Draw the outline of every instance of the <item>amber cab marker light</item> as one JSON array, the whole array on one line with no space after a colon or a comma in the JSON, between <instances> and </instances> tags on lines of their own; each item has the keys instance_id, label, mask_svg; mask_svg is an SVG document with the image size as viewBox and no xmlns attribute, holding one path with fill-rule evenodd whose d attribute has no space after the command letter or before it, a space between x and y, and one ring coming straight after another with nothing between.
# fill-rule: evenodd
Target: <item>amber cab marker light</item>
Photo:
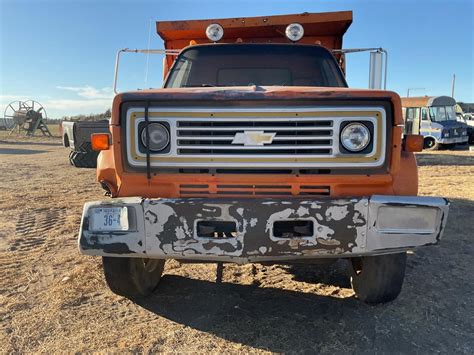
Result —
<instances>
[{"instance_id":1,"label":"amber cab marker light","mask_svg":"<svg viewBox=\"0 0 474 355\"><path fill-rule=\"evenodd\" d=\"M91 135L91 142L92 148L94 151L98 151L107 150L110 148L110 135L106 133L96 133Z\"/></svg>"},{"instance_id":2,"label":"amber cab marker light","mask_svg":"<svg viewBox=\"0 0 474 355\"><path fill-rule=\"evenodd\" d=\"M419 152L423 151L424 139L422 135L405 135L404 139L403 140L403 150L409 152Z\"/></svg>"}]
</instances>

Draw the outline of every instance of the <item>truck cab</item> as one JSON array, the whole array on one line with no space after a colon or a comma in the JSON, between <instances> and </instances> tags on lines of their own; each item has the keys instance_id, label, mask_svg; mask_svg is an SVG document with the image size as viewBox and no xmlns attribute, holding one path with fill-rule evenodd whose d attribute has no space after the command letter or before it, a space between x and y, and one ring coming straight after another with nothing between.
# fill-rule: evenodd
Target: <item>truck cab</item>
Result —
<instances>
[{"instance_id":1,"label":"truck cab","mask_svg":"<svg viewBox=\"0 0 474 355\"><path fill-rule=\"evenodd\" d=\"M403 112L405 120L405 134L421 134L424 138L424 148L428 150L436 150L442 147L448 148L452 148L457 144L466 144L469 139L466 124L457 120L455 108L456 102L453 97L444 96L430 97L427 96L423 97L414 97L402 98Z\"/></svg>"},{"instance_id":2,"label":"truck cab","mask_svg":"<svg viewBox=\"0 0 474 355\"><path fill-rule=\"evenodd\" d=\"M221 267L223 263L313 263L346 258L353 288L358 298L367 303L391 302L400 293L405 272L406 251L414 247L435 244L439 241L446 222L449 203L441 197L417 197L417 167L413 152L421 150L422 137L407 134L402 140L403 122L400 97L391 91L349 89L344 76L344 58L341 54L342 38L353 19L349 12L246 18L159 22L156 30L164 40L167 55L164 62L165 83L163 88L118 93L114 99L109 134L92 135L92 147L102 151L98 157L97 178L111 199L85 203L79 234L79 249L86 255L102 256L106 281L115 293L129 297L149 294L156 289L168 258L187 262L212 262Z\"/></svg>"}]
</instances>

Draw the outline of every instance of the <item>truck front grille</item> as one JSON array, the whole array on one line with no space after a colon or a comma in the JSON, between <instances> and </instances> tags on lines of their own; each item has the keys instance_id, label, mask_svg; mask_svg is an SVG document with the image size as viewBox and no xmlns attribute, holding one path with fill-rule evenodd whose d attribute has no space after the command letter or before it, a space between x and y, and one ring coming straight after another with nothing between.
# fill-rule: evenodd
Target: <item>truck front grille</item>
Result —
<instances>
[{"instance_id":1,"label":"truck front grille","mask_svg":"<svg viewBox=\"0 0 474 355\"><path fill-rule=\"evenodd\" d=\"M302 156L313 155L327 156L333 153L333 120L317 120L313 118L297 119L276 119L278 118L247 120L232 118L227 120L181 120L177 122L176 146L178 155L202 155L253 156L298 155ZM260 145L235 142L238 135L243 139L247 136L255 133L264 137L274 136Z\"/></svg>"},{"instance_id":2,"label":"truck front grille","mask_svg":"<svg viewBox=\"0 0 474 355\"><path fill-rule=\"evenodd\" d=\"M130 108L127 112L127 160L132 167L157 168L198 169L201 174L207 169L227 169L235 171L242 169L272 169L294 171L298 169L312 170L356 167L360 169L383 166L385 157L387 130L385 108L377 106L341 106L268 107L191 107L182 108L172 107L150 107L148 111L149 122L160 122L170 129L170 143L164 152L152 152L148 158L140 140L141 130L145 124L144 109L137 107ZM340 147L339 134L342 126L351 121L360 122L369 122L373 130L371 150L358 153L349 153Z\"/></svg>"}]
</instances>

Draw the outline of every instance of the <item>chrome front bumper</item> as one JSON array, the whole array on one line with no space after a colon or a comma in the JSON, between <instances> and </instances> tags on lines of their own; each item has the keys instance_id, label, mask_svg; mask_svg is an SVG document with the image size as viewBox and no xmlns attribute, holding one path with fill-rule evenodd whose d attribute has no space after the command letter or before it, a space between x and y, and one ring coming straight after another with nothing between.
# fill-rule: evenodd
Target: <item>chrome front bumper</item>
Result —
<instances>
[{"instance_id":1,"label":"chrome front bumper","mask_svg":"<svg viewBox=\"0 0 474 355\"><path fill-rule=\"evenodd\" d=\"M468 142L469 137L467 135L465 136L449 138L445 138L439 139L439 143L444 144L449 144L464 143Z\"/></svg>"},{"instance_id":2,"label":"chrome front bumper","mask_svg":"<svg viewBox=\"0 0 474 355\"><path fill-rule=\"evenodd\" d=\"M375 196L369 197L312 200L304 199L159 199L125 198L85 203L79 236L79 247L82 253L89 255L220 261L241 263L264 261L292 260L303 258L344 257L390 253L419 246L437 244L445 227L450 202L442 198L429 197ZM128 211L128 231L94 231L89 228L89 219L94 208L126 207Z\"/></svg>"}]
</instances>

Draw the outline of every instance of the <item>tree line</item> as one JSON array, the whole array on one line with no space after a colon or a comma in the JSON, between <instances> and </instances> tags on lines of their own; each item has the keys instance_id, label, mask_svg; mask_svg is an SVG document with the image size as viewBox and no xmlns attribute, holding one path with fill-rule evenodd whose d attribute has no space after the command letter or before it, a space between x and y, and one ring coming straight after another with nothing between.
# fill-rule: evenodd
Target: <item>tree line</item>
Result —
<instances>
[{"instance_id":1,"label":"tree line","mask_svg":"<svg viewBox=\"0 0 474 355\"><path fill-rule=\"evenodd\" d=\"M111 116L111 110L107 109L105 112L101 113L85 115L83 114L68 116L63 116L60 121L96 121L100 120L109 119Z\"/></svg>"}]
</instances>

